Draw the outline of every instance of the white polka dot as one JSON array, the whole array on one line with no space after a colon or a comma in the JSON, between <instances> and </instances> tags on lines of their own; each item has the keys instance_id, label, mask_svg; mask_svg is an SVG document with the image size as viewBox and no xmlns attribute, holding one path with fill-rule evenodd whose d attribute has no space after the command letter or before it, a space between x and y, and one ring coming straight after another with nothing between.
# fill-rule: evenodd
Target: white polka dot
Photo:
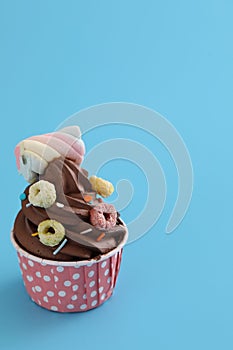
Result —
<instances>
[{"instance_id":1,"label":"white polka dot","mask_svg":"<svg viewBox=\"0 0 233 350\"><path fill-rule=\"evenodd\" d=\"M92 291L91 293L91 297L95 297L97 293L96 291Z\"/></svg>"},{"instance_id":2,"label":"white polka dot","mask_svg":"<svg viewBox=\"0 0 233 350\"><path fill-rule=\"evenodd\" d=\"M98 277L98 283L102 282L101 281L100 277L99 279Z\"/></svg>"},{"instance_id":3,"label":"white polka dot","mask_svg":"<svg viewBox=\"0 0 233 350\"><path fill-rule=\"evenodd\" d=\"M82 304L80 307L81 310L83 310L87 308L87 305L86 304Z\"/></svg>"},{"instance_id":4,"label":"white polka dot","mask_svg":"<svg viewBox=\"0 0 233 350\"><path fill-rule=\"evenodd\" d=\"M75 273L74 275L73 273L73 279L75 280L79 279L80 275L79 273Z\"/></svg>"},{"instance_id":5,"label":"white polka dot","mask_svg":"<svg viewBox=\"0 0 233 350\"><path fill-rule=\"evenodd\" d=\"M36 292L34 287L32 287L32 291L35 293Z\"/></svg>"},{"instance_id":6,"label":"white polka dot","mask_svg":"<svg viewBox=\"0 0 233 350\"><path fill-rule=\"evenodd\" d=\"M28 261L28 266L29 264L32 268L34 265L33 261L29 260Z\"/></svg>"},{"instance_id":7,"label":"white polka dot","mask_svg":"<svg viewBox=\"0 0 233 350\"><path fill-rule=\"evenodd\" d=\"M77 298L77 295L74 295L70 298L73 300L77 300L78 296Z\"/></svg>"},{"instance_id":8,"label":"white polka dot","mask_svg":"<svg viewBox=\"0 0 233 350\"><path fill-rule=\"evenodd\" d=\"M44 281L48 282L52 279L48 276L46 275L43 277Z\"/></svg>"},{"instance_id":9,"label":"white polka dot","mask_svg":"<svg viewBox=\"0 0 233 350\"><path fill-rule=\"evenodd\" d=\"M89 284L90 287L93 287L95 285L95 281L91 281Z\"/></svg>"},{"instance_id":10,"label":"white polka dot","mask_svg":"<svg viewBox=\"0 0 233 350\"><path fill-rule=\"evenodd\" d=\"M37 277L41 278L42 277L40 272L38 271L37 270L36 275Z\"/></svg>"},{"instance_id":11,"label":"white polka dot","mask_svg":"<svg viewBox=\"0 0 233 350\"><path fill-rule=\"evenodd\" d=\"M94 307L97 303L97 300L95 300L90 304Z\"/></svg>"},{"instance_id":12,"label":"white polka dot","mask_svg":"<svg viewBox=\"0 0 233 350\"><path fill-rule=\"evenodd\" d=\"M67 307L69 309L74 309L74 305L72 304L68 304Z\"/></svg>"},{"instance_id":13,"label":"white polka dot","mask_svg":"<svg viewBox=\"0 0 233 350\"><path fill-rule=\"evenodd\" d=\"M67 281L64 282L64 286L68 287L71 286L71 282L67 280Z\"/></svg>"},{"instance_id":14,"label":"white polka dot","mask_svg":"<svg viewBox=\"0 0 233 350\"><path fill-rule=\"evenodd\" d=\"M106 296L106 294L104 292L101 297L101 300L104 300Z\"/></svg>"},{"instance_id":15,"label":"white polka dot","mask_svg":"<svg viewBox=\"0 0 233 350\"><path fill-rule=\"evenodd\" d=\"M27 267L25 263L22 264L23 269L27 270Z\"/></svg>"},{"instance_id":16,"label":"white polka dot","mask_svg":"<svg viewBox=\"0 0 233 350\"><path fill-rule=\"evenodd\" d=\"M57 306L51 306L51 308L49 308L53 311L58 311L58 310Z\"/></svg>"},{"instance_id":17,"label":"white polka dot","mask_svg":"<svg viewBox=\"0 0 233 350\"><path fill-rule=\"evenodd\" d=\"M33 281L33 277L29 275L26 276L26 277L29 282L32 282Z\"/></svg>"},{"instance_id":18,"label":"white polka dot","mask_svg":"<svg viewBox=\"0 0 233 350\"><path fill-rule=\"evenodd\" d=\"M85 266L91 267L93 264L94 263L89 263Z\"/></svg>"},{"instance_id":19,"label":"white polka dot","mask_svg":"<svg viewBox=\"0 0 233 350\"><path fill-rule=\"evenodd\" d=\"M59 272L63 272L64 270L65 269L61 266L59 266L55 269Z\"/></svg>"},{"instance_id":20,"label":"white polka dot","mask_svg":"<svg viewBox=\"0 0 233 350\"><path fill-rule=\"evenodd\" d=\"M65 297L66 296L66 292L64 291L59 291L58 295L61 297Z\"/></svg>"},{"instance_id":21,"label":"white polka dot","mask_svg":"<svg viewBox=\"0 0 233 350\"><path fill-rule=\"evenodd\" d=\"M58 282L59 278L56 276L54 276L54 281L57 282Z\"/></svg>"},{"instance_id":22,"label":"white polka dot","mask_svg":"<svg viewBox=\"0 0 233 350\"><path fill-rule=\"evenodd\" d=\"M74 268L79 269L81 267L77 265L75 266L74 267Z\"/></svg>"},{"instance_id":23,"label":"white polka dot","mask_svg":"<svg viewBox=\"0 0 233 350\"><path fill-rule=\"evenodd\" d=\"M40 306L41 305L41 301L39 300L37 300L37 302Z\"/></svg>"},{"instance_id":24,"label":"white polka dot","mask_svg":"<svg viewBox=\"0 0 233 350\"><path fill-rule=\"evenodd\" d=\"M104 288L102 285L99 289L99 293L103 293L102 292Z\"/></svg>"},{"instance_id":25,"label":"white polka dot","mask_svg":"<svg viewBox=\"0 0 233 350\"><path fill-rule=\"evenodd\" d=\"M83 296L83 299L87 299L87 297L85 293Z\"/></svg>"},{"instance_id":26,"label":"white polka dot","mask_svg":"<svg viewBox=\"0 0 233 350\"><path fill-rule=\"evenodd\" d=\"M19 253L20 257L23 257L23 254L21 252Z\"/></svg>"},{"instance_id":27,"label":"white polka dot","mask_svg":"<svg viewBox=\"0 0 233 350\"><path fill-rule=\"evenodd\" d=\"M36 287L35 285L35 289L37 292L41 292L42 290L42 288L41 287L37 285Z\"/></svg>"},{"instance_id":28,"label":"white polka dot","mask_svg":"<svg viewBox=\"0 0 233 350\"><path fill-rule=\"evenodd\" d=\"M61 304L61 300L59 299L58 298L58 303Z\"/></svg>"},{"instance_id":29,"label":"white polka dot","mask_svg":"<svg viewBox=\"0 0 233 350\"><path fill-rule=\"evenodd\" d=\"M104 268L106 266L107 262L105 261L101 263L101 267Z\"/></svg>"},{"instance_id":30,"label":"white polka dot","mask_svg":"<svg viewBox=\"0 0 233 350\"><path fill-rule=\"evenodd\" d=\"M108 277L107 282L108 283L112 282L111 281L111 277Z\"/></svg>"},{"instance_id":31,"label":"white polka dot","mask_svg":"<svg viewBox=\"0 0 233 350\"><path fill-rule=\"evenodd\" d=\"M104 272L105 277L106 276L109 274L109 269L105 269L107 270Z\"/></svg>"},{"instance_id":32,"label":"white polka dot","mask_svg":"<svg viewBox=\"0 0 233 350\"><path fill-rule=\"evenodd\" d=\"M54 269L53 268L50 270L52 274L54 273Z\"/></svg>"},{"instance_id":33,"label":"white polka dot","mask_svg":"<svg viewBox=\"0 0 233 350\"><path fill-rule=\"evenodd\" d=\"M52 291L48 291L47 294L49 297L53 297L54 296L54 292Z\"/></svg>"},{"instance_id":34,"label":"white polka dot","mask_svg":"<svg viewBox=\"0 0 233 350\"><path fill-rule=\"evenodd\" d=\"M47 264L46 263L42 261L41 264L42 266L46 266Z\"/></svg>"},{"instance_id":35,"label":"white polka dot","mask_svg":"<svg viewBox=\"0 0 233 350\"><path fill-rule=\"evenodd\" d=\"M88 277L90 277L90 278L94 276L94 271L92 270L88 273Z\"/></svg>"},{"instance_id":36,"label":"white polka dot","mask_svg":"<svg viewBox=\"0 0 233 350\"><path fill-rule=\"evenodd\" d=\"M79 287L78 285L73 285L72 288L73 291L77 291Z\"/></svg>"},{"instance_id":37,"label":"white polka dot","mask_svg":"<svg viewBox=\"0 0 233 350\"><path fill-rule=\"evenodd\" d=\"M47 303L48 303L48 299L46 295L44 298L43 296L43 300Z\"/></svg>"}]
</instances>

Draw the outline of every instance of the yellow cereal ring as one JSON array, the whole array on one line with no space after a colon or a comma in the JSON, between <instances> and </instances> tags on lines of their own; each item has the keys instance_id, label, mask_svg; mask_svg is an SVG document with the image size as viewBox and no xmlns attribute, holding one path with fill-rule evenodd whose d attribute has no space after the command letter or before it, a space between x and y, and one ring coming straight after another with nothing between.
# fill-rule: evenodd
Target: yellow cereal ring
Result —
<instances>
[{"instance_id":1,"label":"yellow cereal ring","mask_svg":"<svg viewBox=\"0 0 233 350\"><path fill-rule=\"evenodd\" d=\"M63 225L55 220L48 220L50 219L43 221L38 225L38 232L39 238L41 243L47 246L51 246L52 247L57 245L62 241L65 236L65 229Z\"/></svg>"},{"instance_id":2,"label":"yellow cereal ring","mask_svg":"<svg viewBox=\"0 0 233 350\"><path fill-rule=\"evenodd\" d=\"M56 200L56 191L55 186L51 183L47 181L43 180L41 180L37 182L30 186L28 199L31 204L38 207L47 208L51 207L55 202Z\"/></svg>"},{"instance_id":3,"label":"yellow cereal ring","mask_svg":"<svg viewBox=\"0 0 233 350\"><path fill-rule=\"evenodd\" d=\"M111 195L114 191L114 187L111 182L110 182L99 177L97 177L93 175L93 176L90 177L89 180L92 186L93 190L97 192L97 193L103 197L107 197Z\"/></svg>"}]
</instances>

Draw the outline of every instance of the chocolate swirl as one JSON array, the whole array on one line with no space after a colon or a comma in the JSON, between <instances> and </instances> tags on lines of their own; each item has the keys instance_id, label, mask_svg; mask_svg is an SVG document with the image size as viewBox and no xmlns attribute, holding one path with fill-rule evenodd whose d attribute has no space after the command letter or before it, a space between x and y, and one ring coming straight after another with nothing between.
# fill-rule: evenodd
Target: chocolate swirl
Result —
<instances>
[{"instance_id":1,"label":"chocolate swirl","mask_svg":"<svg viewBox=\"0 0 233 350\"><path fill-rule=\"evenodd\" d=\"M126 234L126 229L119 218L115 227L109 230L104 231L105 235L100 241L98 238L103 231L92 226L89 221L89 212L95 205L99 203L96 192L94 192L88 179L88 175L87 171L81 168L75 163L68 159L60 158L51 162L44 173L39 178L54 183L57 195L56 203L46 209L29 205L28 196L30 185L25 189L26 199L22 201L22 208L19 212L15 221L13 230L15 238L19 245L28 252L45 259L68 261L72 261L95 258L98 259L99 256L117 247L122 241ZM42 244L37 237L31 235L37 231L38 223L48 219L53 219L58 221L65 227L67 242L65 246L55 256L53 253L57 247L49 247ZM86 195L92 195L92 200L89 204L84 199Z\"/></svg>"}]
</instances>

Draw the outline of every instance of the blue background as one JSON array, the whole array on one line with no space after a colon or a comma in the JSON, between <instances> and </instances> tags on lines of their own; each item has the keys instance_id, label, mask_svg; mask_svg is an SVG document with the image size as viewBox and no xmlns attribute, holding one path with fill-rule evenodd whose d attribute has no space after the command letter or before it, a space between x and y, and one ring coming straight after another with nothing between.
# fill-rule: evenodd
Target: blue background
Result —
<instances>
[{"instance_id":1,"label":"blue background","mask_svg":"<svg viewBox=\"0 0 233 350\"><path fill-rule=\"evenodd\" d=\"M0 345L2 349L61 349L65 348L100 349L106 347L110 349L147 348L160 349L233 349L232 325L233 321L233 267L232 198L233 194L232 137L232 91L233 72L232 23L233 5L231 0L186 1L182 0L136 1L123 0L113 1L32 1L0 0L0 75L1 101L0 105L1 125L0 149L1 163L1 198L0 217L1 233L0 256L0 320ZM26 184L17 174L13 150L17 142L31 135L52 131L67 117L85 107L110 101L123 101L141 104L156 110L168 119L181 134L189 150L193 163L195 179L193 197L189 210L181 225L170 236L164 233L177 190L177 179L174 166L160 144L157 155L163 165L168 181L168 196L165 209L159 221L144 237L126 247L122 267L114 296L100 308L82 314L58 314L42 309L29 300L22 283L15 252L10 242L9 237L14 218L20 206L18 196ZM130 219L131 211L124 211L125 222Z\"/></svg>"}]
</instances>

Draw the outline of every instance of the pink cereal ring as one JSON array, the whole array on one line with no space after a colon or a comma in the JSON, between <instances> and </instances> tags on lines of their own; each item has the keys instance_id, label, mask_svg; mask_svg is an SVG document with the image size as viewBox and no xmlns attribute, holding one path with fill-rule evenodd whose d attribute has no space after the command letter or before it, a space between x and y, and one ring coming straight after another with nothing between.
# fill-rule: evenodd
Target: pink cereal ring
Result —
<instances>
[{"instance_id":1,"label":"pink cereal ring","mask_svg":"<svg viewBox=\"0 0 233 350\"><path fill-rule=\"evenodd\" d=\"M98 228L103 229L109 229L113 228L116 224L117 217L117 213L115 207L111 204L103 203L99 203L99 204L90 210L90 221L92 225Z\"/></svg>"}]
</instances>

